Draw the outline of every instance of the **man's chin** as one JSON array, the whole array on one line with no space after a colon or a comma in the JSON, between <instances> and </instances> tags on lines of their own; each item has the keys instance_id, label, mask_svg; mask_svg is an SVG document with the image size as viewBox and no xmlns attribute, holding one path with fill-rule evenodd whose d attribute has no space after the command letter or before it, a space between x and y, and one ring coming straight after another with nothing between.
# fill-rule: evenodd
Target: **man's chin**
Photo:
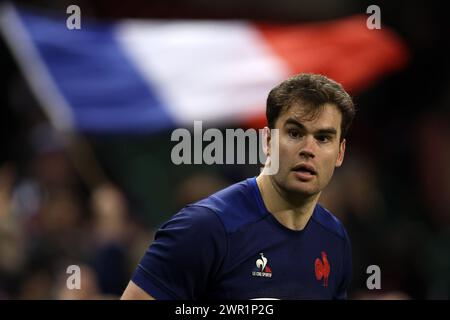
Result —
<instances>
[{"instance_id":1,"label":"man's chin","mask_svg":"<svg viewBox=\"0 0 450 320\"><path fill-rule=\"evenodd\" d=\"M291 183L287 186L287 190L289 193L301 195L306 196L313 196L319 193L320 189L315 186L314 186L310 184L312 183L295 181L296 182Z\"/></svg>"}]
</instances>

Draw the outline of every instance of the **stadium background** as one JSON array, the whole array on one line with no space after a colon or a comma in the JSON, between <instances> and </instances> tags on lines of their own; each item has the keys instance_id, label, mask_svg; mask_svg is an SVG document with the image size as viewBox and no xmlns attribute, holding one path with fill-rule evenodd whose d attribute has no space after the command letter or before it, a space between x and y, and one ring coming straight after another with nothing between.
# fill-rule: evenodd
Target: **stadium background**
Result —
<instances>
[{"instance_id":1,"label":"stadium background","mask_svg":"<svg viewBox=\"0 0 450 320\"><path fill-rule=\"evenodd\" d=\"M450 299L450 127L449 28L443 4L426 1L314 1L219 1L110 1L91 1L17 1L32 8L64 11L69 4L78 4L82 9L82 16L102 19L141 18L245 19L286 23L324 21L364 12L369 4L377 4L381 8L382 24L395 30L407 45L411 58L403 69L386 74L354 97L359 110L349 138L345 165L339 169L321 201L345 223L353 243L354 277L349 295L353 299L375 298ZM28 85L4 39L0 38L1 85L0 90L1 151L0 156L0 299L79 299L116 298L123 290L137 262L150 242L157 227L184 205L258 172L257 166L228 165L220 166L174 166L170 160L170 131L149 135L82 135L69 145L62 144ZM66 290L66 267L71 264L82 265L82 290ZM367 291L365 268L373 264L379 265L382 273L382 290Z\"/></svg>"}]
</instances>

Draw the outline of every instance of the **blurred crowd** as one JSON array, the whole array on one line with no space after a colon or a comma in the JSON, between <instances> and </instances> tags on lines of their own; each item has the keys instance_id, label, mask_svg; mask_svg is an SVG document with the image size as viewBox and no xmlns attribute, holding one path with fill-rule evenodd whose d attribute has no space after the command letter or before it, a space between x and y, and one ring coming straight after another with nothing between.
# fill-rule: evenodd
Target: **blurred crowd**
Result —
<instances>
[{"instance_id":1,"label":"blurred crowd","mask_svg":"<svg viewBox=\"0 0 450 320\"><path fill-rule=\"evenodd\" d=\"M40 124L28 132L29 143L23 144L22 149L30 148L31 157L20 163L9 161L2 163L0 167L0 299L115 299L119 298L143 254L151 242L157 225L152 225L141 219L139 214L130 210L129 201L121 188L110 182L104 182L94 186L88 186L77 170L71 155L55 135L54 131L46 124ZM218 190L227 186L227 182L217 176L202 173L198 173L178 183L173 190L172 198L174 206L179 209L185 205L203 198ZM81 268L81 290L69 289L67 282L71 274L67 268L75 264ZM149 201L155 200L149 192ZM153 220L162 222L161 217Z\"/></svg>"},{"instance_id":2,"label":"blurred crowd","mask_svg":"<svg viewBox=\"0 0 450 320\"><path fill-rule=\"evenodd\" d=\"M138 260L151 239L152 231L134 222L127 208L127 202L120 189L110 184L101 185L87 193L77 186L76 176L63 150L46 150L35 155L30 161L29 175L20 175L14 163L4 163L0 169L0 299L90 299L116 297L122 292ZM68 276L67 269L70 265L78 265L81 269L81 290L68 290L66 284Z\"/></svg>"}]
</instances>

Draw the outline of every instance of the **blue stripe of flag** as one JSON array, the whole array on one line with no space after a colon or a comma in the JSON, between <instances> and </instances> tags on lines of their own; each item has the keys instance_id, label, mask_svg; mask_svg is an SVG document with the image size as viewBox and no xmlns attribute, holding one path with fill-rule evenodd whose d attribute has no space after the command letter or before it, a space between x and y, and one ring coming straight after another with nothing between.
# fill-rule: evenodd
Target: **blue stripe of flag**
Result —
<instances>
[{"instance_id":1,"label":"blue stripe of flag","mask_svg":"<svg viewBox=\"0 0 450 320\"><path fill-rule=\"evenodd\" d=\"M127 57L115 37L113 24L90 23L82 22L81 30L70 30L66 28L66 16L39 16L27 11L20 10L19 14L29 34L57 87L68 102L74 115L75 123L79 130L92 133L150 133L172 128L175 124L151 84L142 78L135 66Z\"/></svg>"}]
</instances>

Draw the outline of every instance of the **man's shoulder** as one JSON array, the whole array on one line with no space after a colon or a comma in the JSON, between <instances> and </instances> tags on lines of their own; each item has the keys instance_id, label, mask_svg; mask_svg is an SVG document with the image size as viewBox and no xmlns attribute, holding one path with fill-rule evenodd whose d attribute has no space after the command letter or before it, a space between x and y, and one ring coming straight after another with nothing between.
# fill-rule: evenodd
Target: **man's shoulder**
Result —
<instances>
[{"instance_id":1,"label":"man's shoulder","mask_svg":"<svg viewBox=\"0 0 450 320\"><path fill-rule=\"evenodd\" d=\"M328 231L334 234L343 240L347 240L347 234L344 226L340 220L332 213L328 210L317 203L315 210L316 211L313 217L314 221L315 221Z\"/></svg>"},{"instance_id":2,"label":"man's shoulder","mask_svg":"<svg viewBox=\"0 0 450 320\"><path fill-rule=\"evenodd\" d=\"M233 232L245 225L260 219L262 215L257 203L252 177L234 184L213 194L210 196L195 203L189 205L185 208L190 208L199 211L214 213L223 224L227 233Z\"/></svg>"}]
</instances>

